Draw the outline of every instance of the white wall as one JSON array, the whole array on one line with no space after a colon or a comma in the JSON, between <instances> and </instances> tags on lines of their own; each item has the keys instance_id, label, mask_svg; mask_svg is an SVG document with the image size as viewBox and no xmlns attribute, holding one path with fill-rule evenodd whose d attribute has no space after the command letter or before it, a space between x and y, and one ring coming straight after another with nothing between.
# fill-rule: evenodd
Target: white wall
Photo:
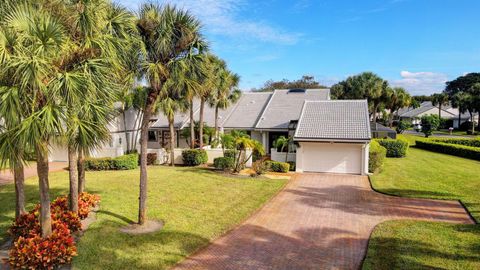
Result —
<instances>
[{"instance_id":1,"label":"white wall","mask_svg":"<svg viewBox=\"0 0 480 270\"><path fill-rule=\"evenodd\" d=\"M274 148L271 148L271 160L282 162L285 162L285 158L286 154L285 152L276 152L278 151ZM287 161L294 162L296 162L296 153L288 153L288 156Z\"/></svg>"}]
</instances>

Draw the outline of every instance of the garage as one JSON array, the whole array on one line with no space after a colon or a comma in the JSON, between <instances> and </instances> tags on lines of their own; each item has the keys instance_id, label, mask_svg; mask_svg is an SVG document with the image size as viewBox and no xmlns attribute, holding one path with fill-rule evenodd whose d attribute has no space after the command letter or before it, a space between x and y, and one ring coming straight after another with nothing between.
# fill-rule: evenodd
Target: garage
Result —
<instances>
[{"instance_id":1,"label":"garage","mask_svg":"<svg viewBox=\"0 0 480 270\"><path fill-rule=\"evenodd\" d=\"M305 101L305 103L293 139L297 145L296 158L296 172L310 172L356 174L368 174L369 143L371 139L370 126L368 111L368 103L364 100L331 100L327 101Z\"/></svg>"},{"instance_id":2,"label":"garage","mask_svg":"<svg viewBox=\"0 0 480 270\"><path fill-rule=\"evenodd\" d=\"M331 143L325 143L305 142L301 144L301 149L303 149L303 172L316 172L337 173L358 174L362 173L361 166L362 168L362 144Z\"/></svg>"}]
</instances>

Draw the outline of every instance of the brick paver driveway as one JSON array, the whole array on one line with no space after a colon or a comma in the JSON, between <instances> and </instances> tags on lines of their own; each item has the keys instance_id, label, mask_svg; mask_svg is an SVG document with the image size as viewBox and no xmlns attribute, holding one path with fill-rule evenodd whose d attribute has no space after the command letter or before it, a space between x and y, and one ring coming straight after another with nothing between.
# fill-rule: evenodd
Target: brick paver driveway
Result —
<instances>
[{"instance_id":1,"label":"brick paver driveway","mask_svg":"<svg viewBox=\"0 0 480 270\"><path fill-rule=\"evenodd\" d=\"M459 202L403 198L384 195L371 190L367 177L349 175L299 174L291 181L286 188L262 209L233 231L214 241L211 245L195 254L178 265L175 269L338 269L359 269L365 255L370 234L376 225L387 220L398 219L410 219L459 223L474 223Z\"/></svg>"}]
</instances>

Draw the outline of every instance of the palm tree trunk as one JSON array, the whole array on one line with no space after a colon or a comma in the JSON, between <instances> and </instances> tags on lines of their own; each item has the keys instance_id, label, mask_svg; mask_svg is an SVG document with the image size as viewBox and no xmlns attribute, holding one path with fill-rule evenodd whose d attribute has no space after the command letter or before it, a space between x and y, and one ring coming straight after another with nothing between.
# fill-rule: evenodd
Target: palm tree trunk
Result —
<instances>
[{"instance_id":1,"label":"palm tree trunk","mask_svg":"<svg viewBox=\"0 0 480 270\"><path fill-rule=\"evenodd\" d=\"M69 207L70 211L77 213L78 213L78 175L77 152L73 146L69 145L68 148L69 171Z\"/></svg>"},{"instance_id":2,"label":"palm tree trunk","mask_svg":"<svg viewBox=\"0 0 480 270\"><path fill-rule=\"evenodd\" d=\"M170 139L170 163L173 168L175 165L175 159L174 161L175 156L174 152L175 146L175 136L174 121L173 114L170 118L169 116L169 121Z\"/></svg>"},{"instance_id":3,"label":"palm tree trunk","mask_svg":"<svg viewBox=\"0 0 480 270\"><path fill-rule=\"evenodd\" d=\"M190 147L191 149L195 148L195 129L194 124L195 126L194 119L194 113L193 102L193 98L190 102Z\"/></svg>"},{"instance_id":4,"label":"palm tree trunk","mask_svg":"<svg viewBox=\"0 0 480 270\"><path fill-rule=\"evenodd\" d=\"M126 115L125 110L122 110L122 114L124 125L124 132L126 137L125 140L126 138L126 143L127 153L131 153L131 149L130 142L127 130L127 126Z\"/></svg>"},{"instance_id":5,"label":"palm tree trunk","mask_svg":"<svg viewBox=\"0 0 480 270\"><path fill-rule=\"evenodd\" d=\"M22 163L20 162L19 164L15 166L14 171L15 192L16 196L16 200L15 217L17 218L26 213L25 208L25 203L24 182L24 167Z\"/></svg>"},{"instance_id":6,"label":"palm tree trunk","mask_svg":"<svg viewBox=\"0 0 480 270\"><path fill-rule=\"evenodd\" d=\"M439 104L439 119L441 119L441 114L442 106L443 105Z\"/></svg>"},{"instance_id":7,"label":"palm tree trunk","mask_svg":"<svg viewBox=\"0 0 480 270\"><path fill-rule=\"evenodd\" d=\"M39 215L41 230L41 234L43 238L50 236L52 233L52 224L50 207L49 186L49 174L48 151L48 141L42 141L37 147L37 172L39 180L40 202L40 217Z\"/></svg>"},{"instance_id":8,"label":"palm tree trunk","mask_svg":"<svg viewBox=\"0 0 480 270\"><path fill-rule=\"evenodd\" d=\"M199 124L199 145L200 149L203 149L203 126L204 112L205 98L203 97L201 97L200 111Z\"/></svg>"},{"instance_id":9,"label":"palm tree trunk","mask_svg":"<svg viewBox=\"0 0 480 270\"><path fill-rule=\"evenodd\" d=\"M460 130L461 120L461 110L459 106L458 122L458 128L456 129Z\"/></svg>"},{"instance_id":10,"label":"palm tree trunk","mask_svg":"<svg viewBox=\"0 0 480 270\"><path fill-rule=\"evenodd\" d=\"M85 188L85 162L84 151L80 149L78 152L78 159L77 163L78 175L78 194L80 194L84 192Z\"/></svg>"},{"instance_id":11,"label":"palm tree trunk","mask_svg":"<svg viewBox=\"0 0 480 270\"><path fill-rule=\"evenodd\" d=\"M138 224L143 225L146 221L147 217L146 215L147 207L146 203L147 199L147 154L148 134L148 130L150 118L153 109L154 101L150 102L148 100L143 113L143 117L141 126L140 139L140 183L139 187L140 191L139 198L139 207ZM155 101L156 99L151 98Z\"/></svg>"},{"instance_id":12,"label":"palm tree trunk","mask_svg":"<svg viewBox=\"0 0 480 270\"><path fill-rule=\"evenodd\" d=\"M218 120L219 108L217 104L215 107L215 122L214 120L215 126L215 140L219 141L218 140L219 134Z\"/></svg>"},{"instance_id":13,"label":"palm tree trunk","mask_svg":"<svg viewBox=\"0 0 480 270\"><path fill-rule=\"evenodd\" d=\"M132 136L132 141L131 146L132 144L132 149L136 149L139 130L138 132L139 127L136 126L138 126L138 122L140 118L141 110L138 110L135 120L134 128L135 132L134 131L134 136Z\"/></svg>"}]
</instances>

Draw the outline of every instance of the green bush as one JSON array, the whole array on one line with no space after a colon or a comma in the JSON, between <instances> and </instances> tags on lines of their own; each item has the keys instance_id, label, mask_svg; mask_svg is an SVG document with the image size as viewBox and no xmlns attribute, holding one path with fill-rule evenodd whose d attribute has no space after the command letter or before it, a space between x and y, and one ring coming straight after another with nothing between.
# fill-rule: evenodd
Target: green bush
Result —
<instances>
[{"instance_id":1,"label":"green bush","mask_svg":"<svg viewBox=\"0 0 480 270\"><path fill-rule=\"evenodd\" d=\"M130 154L114 158L89 158L85 159L85 169L94 171L111 170L128 170L137 168L138 164L138 154Z\"/></svg>"},{"instance_id":2,"label":"green bush","mask_svg":"<svg viewBox=\"0 0 480 270\"><path fill-rule=\"evenodd\" d=\"M137 168L138 164L138 155L136 154L131 154L127 155L124 155L113 159L114 169L117 170L128 170Z\"/></svg>"},{"instance_id":3,"label":"green bush","mask_svg":"<svg viewBox=\"0 0 480 270\"><path fill-rule=\"evenodd\" d=\"M290 171L295 171L296 169L296 163L292 161L288 161L290 162L286 162L290 165Z\"/></svg>"},{"instance_id":4,"label":"green bush","mask_svg":"<svg viewBox=\"0 0 480 270\"><path fill-rule=\"evenodd\" d=\"M269 170L270 162L271 161L268 161L264 158L262 158L258 160L254 162L253 161L252 168L255 172L256 175L260 175L264 174Z\"/></svg>"},{"instance_id":5,"label":"green bush","mask_svg":"<svg viewBox=\"0 0 480 270\"><path fill-rule=\"evenodd\" d=\"M386 157L387 150L376 141L374 140L370 142L369 153L369 172L372 173L376 172L383 164L384 161Z\"/></svg>"},{"instance_id":6,"label":"green bush","mask_svg":"<svg viewBox=\"0 0 480 270\"><path fill-rule=\"evenodd\" d=\"M234 163L234 159L230 157L219 157L214 159L214 167L217 169L224 170L228 170L233 169Z\"/></svg>"},{"instance_id":7,"label":"green bush","mask_svg":"<svg viewBox=\"0 0 480 270\"><path fill-rule=\"evenodd\" d=\"M182 153L182 157L184 165L189 166L196 166L207 163L208 161L207 151L200 149L189 149L187 150L183 150Z\"/></svg>"},{"instance_id":8,"label":"green bush","mask_svg":"<svg viewBox=\"0 0 480 270\"><path fill-rule=\"evenodd\" d=\"M406 156L409 145L407 141L402 140L398 139L397 140L391 139L384 139L380 140L377 140L380 145L387 149L386 157L404 157Z\"/></svg>"},{"instance_id":9,"label":"green bush","mask_svg":"<svg viewBox=\"0 0 480 270\"><path fill-rule=\"evenodd\" d=\"M290 164L289 163L273 161L270 161L268 162L270 170L274 172L280 172L285 173L289 172L290 166Z\"/></svg>"},{"instance_id":10,"label":"green bush","mask_svg":"<svg viewBox=\"0 0 480 270\"><path fill-rule=\"evenodd\" d=\"M238 154L238 151L233 149L228 149L224 151L224 157L228 157L234 159L235 159L235 155Z\"/></svg>"},{"instance_id":11,"label":"green bush","mask_svg":"<svg viewBox=\"0 0 480 270\"><path fill-rule=\"evenodd\" d=\"M416 147L427 150L447 154L467 158L476 160L480 160L480 147L475 147L458 144L451 144L439 141L440 140L416 140Z\"/></svg>"}]
</instances>

